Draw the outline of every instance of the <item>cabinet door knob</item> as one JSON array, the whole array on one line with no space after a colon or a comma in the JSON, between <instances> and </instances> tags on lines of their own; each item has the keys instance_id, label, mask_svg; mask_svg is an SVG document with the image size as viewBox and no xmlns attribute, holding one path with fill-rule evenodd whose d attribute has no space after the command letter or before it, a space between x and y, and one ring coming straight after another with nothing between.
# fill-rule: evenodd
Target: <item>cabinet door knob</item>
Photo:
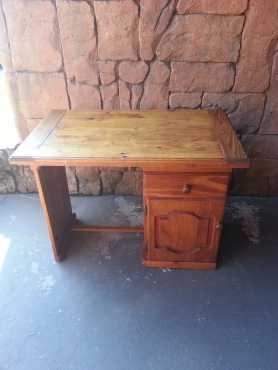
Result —
<instances>
[{"instance_id":1,"label":"cabinet door knob","mask_svg":"<svg viewBox=\"0 0 278 370\"><path fill-rule=\"evenodd\" d=\"M182 189L182 192L185 193L190 193L192 189L192 185L190 184L185 184Z\"/></svg>"}]
</instances>

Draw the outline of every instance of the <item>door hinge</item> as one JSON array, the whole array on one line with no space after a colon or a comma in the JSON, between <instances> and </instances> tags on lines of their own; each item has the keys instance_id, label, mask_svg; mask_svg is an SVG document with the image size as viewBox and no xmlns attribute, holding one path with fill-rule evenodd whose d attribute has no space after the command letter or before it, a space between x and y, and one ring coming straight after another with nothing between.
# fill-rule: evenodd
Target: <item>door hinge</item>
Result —
<instances>
[{"instance_id":1,"label":"door hinge","mask_svg":"<svg viewBox=\"0 0 278 370\"><path fill-rule=\"evenodd\" d=\"M147 205L144 205L144 212L146 216L148 212L148 208Z\"/></svg>"},{"instance_id":2,"label":"door hinge","mask_svg":"<svg viewBox=\"0 0 278 370\"><path fill-rule=\"evenodd\" d=\"M219 222L216 222L216 227L215 225L216 229L218 229L222 230L223 224L221 221L217 221Z\"/></svg>"}]
</instances>

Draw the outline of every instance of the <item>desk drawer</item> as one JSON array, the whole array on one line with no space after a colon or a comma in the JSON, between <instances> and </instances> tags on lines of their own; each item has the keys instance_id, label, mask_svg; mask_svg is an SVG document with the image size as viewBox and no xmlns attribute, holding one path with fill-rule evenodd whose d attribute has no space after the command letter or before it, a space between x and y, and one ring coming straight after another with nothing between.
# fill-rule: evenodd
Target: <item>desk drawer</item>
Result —
<instances>
[{"instance_id":1,"label":"desk drawer","mask_svg":"<svg viewBox=\"0 0 278 370\"><path fill-rule=\"evenodd\" d=\"M144 194L148 196L169 197L225 197L229 179L229 175L215 174L196 174L174 173L162 173L157 174L149 173L144 173Z\"/></svg>"}]
</instances>

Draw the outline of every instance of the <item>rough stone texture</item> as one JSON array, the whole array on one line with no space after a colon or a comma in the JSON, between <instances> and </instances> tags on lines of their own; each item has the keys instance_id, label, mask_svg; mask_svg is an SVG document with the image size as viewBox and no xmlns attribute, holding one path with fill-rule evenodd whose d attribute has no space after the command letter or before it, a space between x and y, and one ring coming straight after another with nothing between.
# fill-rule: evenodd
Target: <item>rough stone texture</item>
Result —
<instances>
[{"instance_id":1,"label":"rough stone texture","mask_svg":"<svg viewBox=\"0 0 278 370\"><path fill-rule=\"evenodd\" d=\"M172 62L171 65L170 90L173 91L196 92L224 92L230 90L233 85L234 79L234 69L231 64L215 63L199 63L177 62Z\"/></svg>"},{"instance_id":2,"label":"rough stone texture","mask_svg":"<svg viewBox=\"0 0 278 370\"><path fill-rule=\"evenodd\" d=\"M115 67L116 63L115 62L107 61L99 61L98 63L98 67L100 78L102 84L110 84L115 81L116 77L115 71Z\"/></svg>"},{"instance_id":3,"label":"rough stone texture","mask_svg":"<svg viewBox=\"0 0 278 370\"><path fill-rule=\"evenodd\" d=\"M67 167L66 170L67 180L70 194L77 194L79 189L78 188L77 178L76 173L76 169L73 167Z\"/></svg>"},{"instance_id":4,"label":"rough stone texture","mask_svg":"<svg viewBox=\"0 0 278 370\"><path fill-rule=\"evenodd\" d=\"M25 1L27 0L2 0L6 17L11 48L12 48L12 60L14 69L19 70L29 70L42 72L45 71L57 71L61 68L62 62L59 43L56 20L55 8L52 2L47 0Z\"/></svg>"},{"instance_id":5,"label":"rough stone texture","mask_svg":"<svg viewBox=\"0 0 278 370\"><path fill-rule=\"evenodd\" d=\"M0 63L6 70L10 70L12 69L12 65L11 54L9 44L9 40L4 14L1 8L0 9Z\"/></svg>"},{"instance_id":6,"label":"rough stone texture","mask_svg":"<svg viewBox=\"0 0 278 370\"><path fill-rule=\"evenodd\" d=\"M144 62L142 61L134 62L128 61L124 61L120 63L119 68L119 76L122 80L132 84L137 84L143 81L149 69L148 65Z\"/></svg>"},{"instance_id":7,"label":"rough stone texture","mask_svg":"<svg viewBox=\"0 0 278 370\"><path fill-rule=\"evenodd\" d=\"M274 159L278 160L278 135L245 135L242 137L242 141L249 158L256 159Z\"/></svg>"},{"instance_id":8,"label":"rough stone texture","mask_svg":"<svg viewBox=\"0 0 278 370\"><path fill-rule=\"evenodd\" d=\"M264 94L240 94L228 93L226 94L204 94L202 106L204 108L215 108L219 107L225 110L229 116L236 131L240 134L248 133L252 133L256 132L259 128L264 108L264 103L265 99Z\"/></svg>"},{"instance_id":9,"label":"rough stone texture","mask_svg":"<svg viewBox=\"0 0 278 370\"><path fill-rule=\"evenodd\" d=\"M251 160L251 168L246 171L236 171L233 180L233 184L231 190L232 194L253 195L257 195L266 196L270 194L278 194L278 160Z\"/></svg>"},{"instance_id":10,"label":"rough stone texture","mask_svg":"<svg viewBox=\"0 0 278 370\"><path fill-rule=\"evenodd\" d=\"M152 109L159 108L164 109L168 107L169 79L170 71L167 65L160 61L156 61L151 64L149 74L146 80L144 88L144 92L140 103L140 107L144 109Z\"/></svg>"},{"instance_id":11,"label":"rough stone texture","mask_svg":"<svg viewBox=\"0 0 278 370\"><path fill-rule=\"evenodd\" d=\"M0 150L0 194L13 193L17 190L14 175L12 172L12 169L10 165L8 160L9 156L10 152L9 154L6 150Z\"/></svg>"},{"instance_id":12,"label":"rough stone texture","mask_svg":"<svg viewBox=\"0 0 278 370\"><path fill-rule=\"evenodd\" d=\"M230 16L208 15L176 15L167 30L162 37L158 45L156 54L160 60L177 60L197 62L236 62L238 58L240 47L239 37L242 31L244 20L244 16Z\"/></svg>"},{"instance_id":13,"label":"rough stone texture","mask_svg":"<svg viewBox=\"0 0 278 370\"><path fill-rule=\"evenodd\" d=\"M6 71L5 66L1 73L0 71L0 114L4 116L4 124L9 130L8 125L11 125L11 132L15 133L14 137L4 143L3 140L7 139L5 134L6 130L4 131L4 135L1 134L0 142L1 148L12 148L18 144L20 138L25 137L28 133L26 122L26 118L20 110L18 86L17 83L16 73L10 71ZM18 135L15 135L17 131Z\"/></svg>"},{"instance_id":14,"label":"rough stone texture","mask_svg":"<svg viewBox=\"0 0 278 370\"><path fill-rule=\"evenodd\" d=\"M147 60L152 60L154 56L155 49L163 33L166 29L169 24L173 14L175 10L176 0L157 0L153 1L147 0L141 0L140 5L141 11L139 23L139 31L140 51L140 55L142 59Z\"/></svg>"},{"instance_id":15,"label":"rough stone texture","mask_svg":"<svg viewBox=\"0 0 278 370\"><path fill-rule=\"evenodd\" d=\"M97 42L94 18L91 12L90 6L84 1L74 2L75 1L57 0L57 6L59 21L62 47L64 58L65 69L68 79L73 79L82 82L93 84L98 84L98 75L96 63L97 53Z\"/></svg>"},{"instance_id":16,"label":"rough stone texture","mask_svg":"<svg viewBox=\"0 0 278 370\"><path fill-rule=\"evenodd\" d=\"M9 162L8 160L9 156L7 152L7 151L0 149L0 171L5 170L9 170L10 168Z\"/></svg>"},{"instance_id":17,"label":"rough stone texture","mask_svg":"<svg viewBox=\"0 0 278 370\"><path fill-rule=\"evenodd\" d=\"M250 5L246 20L245 28L243 32L241 53L239 63L237 67L237 77L235 83L235 91L240 92L261 92L265 91L269 83L272 48L276 45L278 37L278 4L277 0L259 1L261 0L250 0Z\"/></svg>"},{"instance_id":18,"label":"rough stone texture","mask_svg":"<svg viewBox=\"0 0 278 370\"><path fill-rule=\"evenodd\" d=\"M89 195L100 195L101 189L100 174L98 169L86 167L77 167L76 170L76 174L78 178L79 192L80 194Z\"/></svg>"},{"instance_id":19,"label":"rough stone texture","mask_svg":"<svg viewBox=\"0 0 278 370\"><path fill-rule=\"evenodd\" d=\"M137 170L136 170L131 169L125 172L124 172L121 180L117 185L115 191L116 194L121 195L141 195L142 193L143 182L142 177L142 172Z\"/></svg>"},{"instance_id":20,"label":"rough stone texture","mask_svg":"<svg viewBox=\"0 0 278 370\"><path fill-rule=\"evenodd\" d=\"M33 173L31 169L27 166L18 166L10 165L8 159L10 154L12 154L13 150L0 150L0 194L12 193L16 192L25 193L32 193L37 192L36 181ZM71 167L66 168L69 190L71 194L78 194L78 188L77 179L75 173L75 168Z\"/></svg>"},{"instance_id":21,"label":"rough stone texture","mask_svg":"<svg viewBox=\"0 0 278 370\"><path fill-rule=\"evenodd\" d=\"M121 1L111 1L107 2L101 1L95 1L94 4L97 22L99 39L98 42L98 50L99 58L105 60L103 59L119 60L123 59L136 60L138 59L138 36L137 32L138 24L138 6L131 0L125 0Z\"/></svg>"},{"instance_id":22,"label":"rough stone texture","mask_svg":"<svg viewBox=\"0 0 278 370\"><path fill-rule=\"evenodd\" d=\"M227 112L252 159L252 168L234 176L234 187L253 194L278 194L276 146L278 131L278 2L274 0L232 0L228 1L208 0L55 0L0 0L0 63L5 69L0 75L6 104L1 100L3 107L11 106L21 137L25 137L50 110L68 108L117 110L142 109L210 108L221 107ZM135 193L137 174L133 171L126 172L122 169L106 172L105 168L98 171L82 170L78 171L73 168L67 171L71 193L111 193L117 191ZM32 180L29 184L25 177L30 175L25 169L18 170L17 178L13 168L7 165L0 167L1 191L11 192L18 188L27 192L32 190ZM5 114L5 125L12 124ZM16 143L6 144L13 147Z\"/></svg>"},{"instance_id":23,"label":"rough stone texture","mask_svg":"<svg viewBox=\"0 0 278 370\"><path fill-rule=\"evenodd\" d=\"M21 193L32 193L37 191L36 183L35 178L33 172L30 168L31 167L19 166L11 166L13 167L13 171L17 188L17 191Z\"/></svg>"},{"instance_id":24,"label":"rough stone texture","mask_svg":"<svg viewBox=\"0 0 278 370\"><path fill-rule=\"evenodd\" d=\"M267 134L278 134L278 53L276 53L274 58L271 81L269 90L268 90L264 116L260 129L260 133Z\"/></svg>"},{"instance_id":25,"label":"rough stone texture","mask_svg":"<svg viewBox=\"0 0 278 370\"><path fill-rule=\"evenodd\" d=\"M119 80L119 99L120 109L123 110L130 110L130 98L131 94L130 90L125 82Z\"/></svg>"},{"instance_id":26,"label":"rough stone texture","mask_svg":"<svg viewBox=\"0 0 278 370\"><path fill-rule=\"evenodd\" d=\"M77 83L77 82L73 83L69 81L68 83L69 97L70 95L71 105L72 109L85 109L89 110L100 109L101 107L100 93L98 88L90 85Z\"/></svg>"},{"instance_id":27,"label":"rough stone texture","mask_svg":"<svg viewBox=\"0 0 278 370\"><path fill-rule=\"evenodd\" d=\"M190 13L226 14L242 14L246 9L248 4L248 0L231 0L227 1L215 0L179 0L177 6L177 12L181 14Z\"/></svg>"},{"instance_id":28,"label":"rough stone texture","mask_svg":"<svg viewBox=\"0 0 278 370\"><path fill-rule=\"evenodd\" d=\"M0 194L14 193L17 190L14 178L11 174L11 173L4 171L1 170L0 175Z\"/></svg>"},{"instance_id":29,"label":"rough stone texture","mask_svg":"<svg viewBox=\"0 0 278 370\"><path fill-rule=\"evenodd\" d=\"M25 117L30 118L43 118L53 109L69 109L64 76L62 73L53 73L49 74L37 73L27 73L18 73L17 78L19 97L19 103L21 110Z\"/></svg>"},{"instance_id":30,"label":"rough stone texture","mask_svg":"<svg viewBox=\"0 0 278 370\"><path fill-rule=\"evenodd\" d=\"M131 98L131 106L133 110L139 109L140 102L143 92L143 86L141 85L134 85L133 87L132 85L131 93L132 97Z\"/></svg>"},{"instance_id":31,"label":"rough stone texture","mask_svg":"<svg viewBox=\"0 0 278 370\"><path fill-rule=\"evenodd\" d=\"M200 93L172 93L169 98L169 104L170 108L196 108L200 106L201 104L202 98L202 94Z\"/></svg>"},{"instance_id":32,"label":"rough stone texture","mask_svg":"<svg viewBox=\"0 0 278 370\"><path fill-rule=\"evenodd\" d=\"M116 186L121 180L123 176L123 171L122 171L115 169L103 169L101 172L102 192L105 195L114 194Z\"/></svg>"},{"instance_id":33,"label":"rough stone texture","mask_svg":"<svg viewBox=\"0 0 278 370\"><path fill-rule=\"evenodd\" d=\"M117 83L113 83L109 85L105 85L101 86L101 92L103 104L103 109L107 110L118 109L119 109L119 104L118 87Z\"/></svg>"}]
</instances>

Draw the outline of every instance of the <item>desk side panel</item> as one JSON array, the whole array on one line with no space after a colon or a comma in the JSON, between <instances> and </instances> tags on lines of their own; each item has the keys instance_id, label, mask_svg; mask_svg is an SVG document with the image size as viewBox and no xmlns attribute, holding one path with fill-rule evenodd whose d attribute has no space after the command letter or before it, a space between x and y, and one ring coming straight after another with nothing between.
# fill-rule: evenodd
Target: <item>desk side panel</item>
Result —
<instances>
[{"instance_id":1,"label":"desk side panel","mask_svg":"<svg viewBox=\"0 0 278 370\"><path fill-rule=\"evenodd\" d=\"M33 168L35 176L40 199L48 229L50 239L54 256L56 261L62 260L66 251L66 243L70 235L72 225L74 218L72 211L65 169L64 167L49 167L46 166Z\"/></svg>"}]
</instances>

